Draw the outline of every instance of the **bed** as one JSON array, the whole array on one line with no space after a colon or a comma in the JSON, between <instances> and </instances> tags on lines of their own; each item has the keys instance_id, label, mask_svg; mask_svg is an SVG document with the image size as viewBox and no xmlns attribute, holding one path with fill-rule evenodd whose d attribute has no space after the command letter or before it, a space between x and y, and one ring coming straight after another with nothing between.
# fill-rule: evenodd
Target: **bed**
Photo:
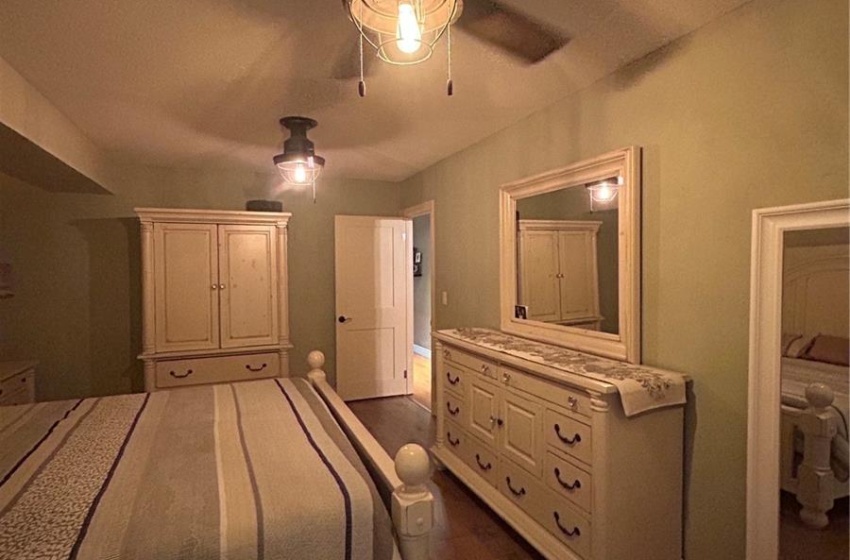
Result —
<instances>
[{"instance_id":1,"label":"bed","mask_svg":"<svg viewBox=\"0 0 850 560\"><path fill-rule=\"evenodd\" d=\"M848 423L850 403L848 353L848 245L786 246L783 282L783 330L781 370L780 482L782 490L793 493L802 507L800 513L801 520L809 526L824 527L829 523L828 514L835 500L850 495L848 481Z\"/></svg>"},{"instance_id":2,"label":"bed","mask_svg":"<svg viewBox=\"0 0 850 560\"><path fill-rule=\"evenodd\" d=\"M38 558L121 559L136 558L246 558L419 560L427 558L433 499L425 484L429 473L428 455L420 446L404 445L393 463L327 384L321 353L312 352L309 359L312 369L307 378L280 378L193 387L165 391L0 408L0 559L26 560Z\"/></svg>"}]
</instances>

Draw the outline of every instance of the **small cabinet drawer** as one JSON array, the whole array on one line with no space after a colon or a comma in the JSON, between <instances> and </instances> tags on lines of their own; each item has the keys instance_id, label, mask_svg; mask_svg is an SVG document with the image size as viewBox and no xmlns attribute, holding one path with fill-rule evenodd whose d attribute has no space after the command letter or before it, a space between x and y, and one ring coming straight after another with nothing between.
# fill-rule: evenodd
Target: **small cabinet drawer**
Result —
<instances>
[{"instance_id":1,"label":"small cabinet drawer","mask_svg":"<svg viewBox=\"0 0 850 560\"><path fill-rule=\"evenodd\" d=\"M544 463L544 476L547 486L572 502L588 513L591 513L592 477L588 472L548 451Z\"/></svg>"},{"instance_id":2,"label":"small cabinet drawer","mask_svg":"<svg viewBox=\"0 0 850 560\"><path fill-rule=\"evenodd\" d=\"M457 456L462 459L464 458L468 445L467 441L469 437L458 425L450 421L446 421L444 427L445 447Z\"/></svg>"},{"instance_id":3,"label":"small cabinet drawer","mask_svg":"<svg viewBox=\"0 0 850 560\"><path fill-rule=\"evenodd\" d=\"M467 382L466 378L467 373L463 368L455 366L451 364L444 364L438 375L442 376L443 386L447 391L451 391L460 396L464 395Z\"/></svg>"},{"instance_id":4,"label":"small cabinet drawer","mask_svg":"<svg viewBox=\"0 0 850 560\"><path fill-rule=\"evenodd\" d=\"M500 466L498 482L498 487L501 493L531 516L538 517L545 502L545 496L548 490L534 477L518 466L507 460L503 460Z\"/></svg>"},{"instance_id":5,"label":"small cabinet drawer","mask_svg":"<svg viewBox=\"0 0 850 560\"><path fill-rule=\"evenodd\" d=\"M35 380L35 370L27 370L4 380L0 385L0 406L16 405L33 403L35 394L34 386Z\"/></svg>"},{"instance_id":6,"label":"small cabinet drawer","mask_svg":"<svg viewBox=\"0 0 850 560\"><path fill-rule=\"evenodd\" d=\"M201 384L231 382L279 376L279 355L274 353L258 354L161 361L156 363L156 382L157 388L165 388Z\"/></svg>"},{"instance_id":7,"label":"small cabinet drawer","mask_svg":"<svg viewBox=\"0 0 850 560\"><path fill-rule=\"evenodd\" d=\"M444 395L445 406L444 404L445 418L452 420L463 426L467 426L467 407L464 400L450 392L445 392Z\"/></svg>"},{"instance_id":8,"label":"small cabinet drawer","mask_svg":"<svg viewBox=\"0 0 850 560\"><path fill-rule=\"evenodd\" d=\"M552 493L547 493L544 506L538 514L538 521L551 533L582 557L589 558L591 551L591 522L570 505L568 501Z\"/></svg>"},{"instance_id":9,"label":"small cabinet drawer","mask_svg":"<svg viewBox=\"0 0 850 560\"><path fill-rule=\"evenodd\" d=\"M592 452L591 427L550 409L546 410L545 432L546 442L553 447L588 464L592 463Z\"/></svg>"},{"instance_id":10,"label":"small cabinet drawer","mask_svg":"<svg viewBox=\"0 0 850 560\"><path fill-rule=\"evenodd\" d=\"M463 453L462 458L472 469L475 472L485 479L491 485L496 487L498 478L498 461L496 453L473 437L467 437L466 448Z\"/></svg>"},{"instance_id":11,"label":"small cabinet drawer","mask_svg":"<svg viewBox=\"0 0 850 560\"><path fill-rule=\"evenodd\" d=\"M463 366L476 373L495 379L498 373L498 368L496 364L492 362L454 348L443 348L443 358L455 364Z\"/></svg>"}]
</instances>

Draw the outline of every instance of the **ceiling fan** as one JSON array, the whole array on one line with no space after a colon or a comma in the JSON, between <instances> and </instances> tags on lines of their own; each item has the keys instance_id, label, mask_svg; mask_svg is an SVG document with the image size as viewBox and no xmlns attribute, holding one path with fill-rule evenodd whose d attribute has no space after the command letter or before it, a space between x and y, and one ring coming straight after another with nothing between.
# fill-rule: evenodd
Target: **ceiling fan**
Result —
<instances>
[{"instance_id":1,"label":"ceiling fan","mask_svg":"<svg viewBox=\"0 0 850 560\"><path fill-rule=\"evenodd\" d=\"M542 60L568 43L569 36L502 3L492 0L422 0L421 0L341 0L352 20L363 36L363 27L371 27L367 20L373 12L385 20L384 27L387 34L402 33L403 4L424 4L423 11L431 10L431 14L443 9L445 28L437 30L435 42L447 31L451 33L447 21L454 27L521 60L527 64L533 64ZM378 53L377 57L367 56L360 61L358 45L353 45L338 58L333 71L335 78L348 79L367 74L369 70L374 68L375 58L396 64L411 64L427 59L431 53L412 61L395 62L388 59L381 45L369 40ZM427 32L427 26L420 21L420 28ZM395 39L382 44L396 43ZM396 35L402 45L401 35ZM364 10L369 12L363 17Z\"/></svg>"}]
</instances>

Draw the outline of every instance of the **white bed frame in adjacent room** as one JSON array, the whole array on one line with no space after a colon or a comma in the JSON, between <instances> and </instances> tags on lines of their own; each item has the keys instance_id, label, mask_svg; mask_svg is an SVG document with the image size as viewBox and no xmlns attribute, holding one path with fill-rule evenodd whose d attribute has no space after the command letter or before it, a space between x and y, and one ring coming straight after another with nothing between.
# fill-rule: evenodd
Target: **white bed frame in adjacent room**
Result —
<instances>
[{"instance_id":1,"label":"white bed frame in adjacent room","mask_svg":"<svg viewBox=\"0 0 850 560\"><path fill-rule=\"evenodd\" d=\"M839 424L845 421L831 409L834 403L848 403L848 367L820 362L783 357L781 361L782 393L780 436L780 485L783 490L793 493L802 506L800 517L803 522L814 527L825 527L828 523L827 513L833 506L834 500L848 495L848 482L837 480L831 465L833 439L839 431ZM848 245L835 245L786 247L782 297L782 319L783 333L809 333L848 337ZM803 433L802 463L795 455L800 452L799 445L795 445L795 433Z\"/></svg>"},{"instance_id":2,"label":"white bed frame in adjacent room","mask_svg":"<svg viewBox=\"0 0 850 560\"><path fill-rule=\"evenodd\" d=\"M403 560L428 560L430 533L433 526L433 510L434 498L427 486L431 470L428 452L417 444L404 445L393 460L336 393L327 381L326 373L321 369L325 361L324 355L317 350L308 354L308 363L311 369L307 378L326 404L371 472L379 479L374 482L381 488L392 490L391 516Z\"/></svg>"}]
</instances>

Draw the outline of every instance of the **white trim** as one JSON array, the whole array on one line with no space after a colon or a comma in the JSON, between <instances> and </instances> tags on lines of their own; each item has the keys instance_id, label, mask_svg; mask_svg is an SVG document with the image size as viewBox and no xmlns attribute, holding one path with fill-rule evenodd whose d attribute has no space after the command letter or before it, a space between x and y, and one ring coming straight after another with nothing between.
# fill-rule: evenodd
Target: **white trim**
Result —
<instances>
[{"instance_id":1,"label":"white trim","mask_svg":"<svg viewBox=\"0 0 850 560\"><path fill-rule=\"evenodd\" d=\"M637 364L641 363L640 334L640 244L641 152L639 147L627 147L559 169L503 185L500 189L500 302L501 330L513 334ZM619 273L618 301L619 307L619 334L613 334L535 321L519 320L514 317L517 278L515 217L517 200L569 187L573 187L618 175L624 179L619 196L621 200L618 215L619 240L618 245Z\"/></svg>"},{"instance_id":2,"label":"white trim","mask_svg":"<svg viewBox=\"0 0 850 560\"><path fill-rule=\"evenodd\" d=\"M422 357L426 358L430 360L431 358L431 350L427 348L421 346L414 343L413 348L413 352L418 355Z\"/></svg>"},{"instance_id":3,"label":"white trim","mask_svg":"<svg viewBox=\"0 0 850 560\"><path fill-rule=\"evenodd\" d=\"M779 474L781 306L784 234L790 231L850 226L850 199L754 210L752 226L749 362L748 449L747 474L747 560L775 560L778 554L779 508Z\"/></svg>"}]
</instances>

